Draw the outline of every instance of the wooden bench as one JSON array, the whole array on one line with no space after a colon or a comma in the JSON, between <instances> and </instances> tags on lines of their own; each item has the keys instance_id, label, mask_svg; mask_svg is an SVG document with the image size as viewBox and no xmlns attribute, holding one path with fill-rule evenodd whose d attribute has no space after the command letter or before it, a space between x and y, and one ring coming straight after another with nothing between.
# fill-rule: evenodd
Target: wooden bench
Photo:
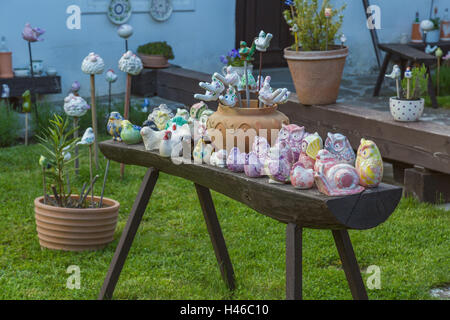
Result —
<instances>
[{"instance_id":1,"label":"wooden bench","mask_svg":"<svg viewBox=\"0 0 450 320\"><path fill-rule=\"evenodd\" d=\"M186 179L194 183L222 276L229 289L235 289L234 272L209 189L214 190L246 205L264 215L286 224L286 299L302 299L302 228L328 229L332 231L335 242L352 295L354 299L368 299L347 229L367 229L375 227L386 220L395 209L400 200L402 191L400 187L383 184L376 188L364 190L361 194L341 197L327 197L316 189L298 190L289 185L269 184L267 178L249 178L242 173L234 173L226 169L200 164L174 164L170 158L163 158L154 152L146 151L143 145L127 145L121 142L107 141L99 144L100 149L107 159L122 163L150 168L144 178L111 263L98 299L107 299L111 298L125 261L157 180L159 171Z\"/></svg>"},{"instance_id":2,"label":"wooden bench","mask_svg":"<svg viewBox=\"0 0 450 320\"><path fill-rule=\"evenodd\" d=\"M337 104L326 106L305 106L300 103L294 93L289 102L280 106L279 110L286 114L292 123L304 125L309 132L319 132L323 138L329 132L340 132L346 135L355 149L359 146L361 137L372 139L379 147L385 161L393 163L395 180L404 184L405 192L409 195L413 195L421 201L433 202L444 201L450 201L450 126L441 125L431 121L420 121L412 123L403 123L394 121L388 110L388 101L386 101L386 111L379 111L361 107L342 104ZM163 98L181 102L189 106L199 101L193 98L193 94L199 92L198 81L210 81L210 75L203 73L181 68L170 68L161 70L145 70L141 76L133 77L133 93L139 95L149 95L156 94ZM208 103L209 108L216 111L217 103Z\"/></svg>"}]
</instances>

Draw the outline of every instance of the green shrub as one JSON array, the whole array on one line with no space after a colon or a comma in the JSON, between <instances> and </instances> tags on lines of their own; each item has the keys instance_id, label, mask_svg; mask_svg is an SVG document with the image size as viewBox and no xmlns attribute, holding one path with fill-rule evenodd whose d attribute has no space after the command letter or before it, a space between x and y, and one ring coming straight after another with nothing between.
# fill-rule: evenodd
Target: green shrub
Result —
<instances>
[{"instance_id":1,"label":"green shrub","mask_svg":"<svg viewBox=\"0 0 450 320\"><path fill-rule=\"evenodd\" d=\"M0 102L0 108L2 115L0 118L0 147L7 147L16 144L19 137L19 133L20 127L19 118L18 114L14 111L10 110L5 112L7 110L7 106L4 102Z\"/></svg>"},{"instance_id":2,"label":"green shrub","mask_svg":"<svg viewBox=\"0 0 450 320\"><path fill-rule=\"evenodd\" d=\"M137 50L138 53L152 55L161 55L165 57L170 60L175 58L174 57L172 47L169 45L164 41L162 42L151 42L144 45L139 46Z\"/></svg>"}]
</instances>

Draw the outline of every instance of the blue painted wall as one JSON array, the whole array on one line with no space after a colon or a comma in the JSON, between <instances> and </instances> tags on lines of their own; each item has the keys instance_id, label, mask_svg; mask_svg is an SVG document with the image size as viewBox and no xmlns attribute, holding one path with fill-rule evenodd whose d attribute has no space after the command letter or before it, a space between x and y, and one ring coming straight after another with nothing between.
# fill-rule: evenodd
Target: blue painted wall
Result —
<instances>
[{"instance_id":1,"label":"blue painted wall","mask_svg":"<svg viewBox=\"0 0 450 320\"><path fill-rule=\"evenodd\" d=\"M6 36L9 49L13 52L13 67L25 67L29 62L27 44L20 35L26 22L30 22L33 27L37 26L46 29L43 42L32 43L33 59L44 59L44 66L54 66L62 77L63 96L48 95L46 99L60 99L66 95L73 81L78 80L82 85L81 95L89 96L89 76L81 72L81 62L88 53L93 51L99 54L105 61L106 68L113 68L120 77L113 85L113 93L124 92L125 76L118 68L118 61L124 50L124 41L116 34L117 26L111 23L105 13L82 14L81 30L69 30L66 26L66 21L69 15L65 11L70 4L78 4L83 11L89 1L94 3L100 0L0 0L0 35ZM235 27L234 21L235 9L234 1L214 0L195 0L195 11L175 12L166 22L155 22L148 13L134 13L128 23L134 27L134 34L129 40L129 48L135 51L139 45L147 42L165 40L173 47L175 59L170 62L184 67L201 71L210 72L221 67L219 56L234 47ZM96 82L97 95L107 95L107 83L104 79L104 75L99 75ZM141 2L149 0L134 0L132 2Z\"/></svg>"},{"instance_id":2,"label":"blue painted wall","mask_svg":"<svg viewBox=\"0 0 450 320\"><path fill-rule=\"evenodd\" d=\"M92 50L104 58L107 68L113 68L121 77L113 86L113 93L123 92L124 88L125 76L118 70L117 63L124 49L123 40L116 35L117 26L111 23L105 13L83 14L81 30L67 30L66 25L67 14L65 9L72 4L77 4L84 10L89 4L102 3L102 0L0 0L0 35L7 36L7 45L13 52L13 67L22 67L28 64L28 55L26 43L21 37L21 32L26 22L46 29L45 41L32 44L34 58L44 60L45 66L55 66L62 77L63 97L73 81L78 79L82 84L82 95L89 95L89 77L80 71L81 60ZM233 48L235 40L235 0L194 0L196 10L184 12L174 12L169 20L161 23L153 20L148 13L134 13L128 23L134 26L135 32L130 40L130 49L135 51L138 45L151 41L165 40L173 46L176 59L171 62L183 67L211 73L220 68L219 56ZM337 5L347 2L347 7L342 31L346 34L351 52L345 69L345 73L360 73L369 72L376 64L369 32L366 25L362 0L332 0ZM371 4L379 5L381 9L381 28L379 32L380 42L397 42L402 33L410 34L411 24L414 19L416 10L420 12L421 19L428 16L431 0L371 0ZM97 95L107 94L107 84L102 74L97 81ZM450 0L434 0L440 12L450 5ZM133 3L141 3L149 0L132 0ZM62 98L52 95L48 99Z\"/></svg>"}]
</instances>

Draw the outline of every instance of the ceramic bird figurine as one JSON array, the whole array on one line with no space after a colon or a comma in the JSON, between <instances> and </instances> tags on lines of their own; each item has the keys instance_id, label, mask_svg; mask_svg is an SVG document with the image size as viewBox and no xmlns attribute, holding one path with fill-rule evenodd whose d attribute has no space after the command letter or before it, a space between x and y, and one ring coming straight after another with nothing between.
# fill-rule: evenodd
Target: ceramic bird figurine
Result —
<instances>
[{"instance_id":1,"label":"ceramic bird figurine","mask_svg":"<svg viewBox=\"0 0 450 320\"><path fill-rule=\"evenodd\" d=\"M140 134L141 127L139 126L133 125L130 121L126 120L122 120L121 125L122 129L120 134L121 140L127 144L136 144L141 142L142 141L142 137Z\"/></svg>"},{"instance_id":2,"label":"ceramic bird figurine","mask_svg":"<svg viewBox=\"0 0 450 320\"><path fill-rule=\"evenodd\" d=\"M345 43L347 40L346 36L344 35L346 34L342 34L340 38L342 48L343 46L344 48Z\"/></svg>"},{"instance_id":3,"label":"ceramic bird figurine","mask_svg":"<svg viewBox=\"0 0 450 320\"><path fill-rule=\"evenodd\" d=\"M313 169L316 159L317 154L323 147L323 143L320 136L316 131L316 133L308 135L303 139L302 144L302 148L298 160L296 164L300 164L306 169Z\"/></svg>"},{"instance_id":4,"label":"ceramic bird figurine","mask_svg":"<svg viewBox=\"0 0 450 320\"><path fill-rule=\"evenodd\" d=\"M124 39L128 39L133 33L133 28L131 25L127 24L123 24L118 27L117 32L120 37Z\"/></svg>"},{"instance_id":5,"label":"ceramic bird figurine","mask_svg":"<svg viewBox=\"0 0 450 320\"><path fill-rule=\"evenodd\" d=\"M264 158L260 158L256 152L251 151L247 156L246 162L244 166L244 173L249 177L255 178L258 177L265 175L265 170L264 163L265 165L265 160Z\"/></svg>"},{"instance_id":6,"label":"ceramic bird figurine","mask_svg":"<svg viewBox=\"0 0 450 320\"><path fill-rule=\"evenodd\" d=\"M328 136L325 142L324 148L328 150L339 162L346 163L352 166L354 165L356 156L346 136L339 133L331 134L333 133L328 133Z\"/></svg>"},{"instance_id":7,"label":"ceramic bird figurine","mask_svg":"<svg viewBox=\"0 0 450 320\"><path fill-rule=\"evenodd\" d=\"M228 66L222 71L224 72L224 76L221 75L217 73L216 76L224 85L237 87L239 83L240 79L239 74L235 71L233 71L233 67L232 66Z\"/></svg>"},{"instance_id":8,"label":"ceramic bird figurine","mask_svg":"<svg viewBox=\"0 0 450 320\"><path fill-rule=\"evenodd\" d=\"M151 127L147 126L142 128L140 131L144 145L145 149L150 151L153 150L158 149L163 138L165 133L165 131L161 131L153 130Z\"/></svg>"},{"instance_id":9,"label":"ceramic bird figurine","mask_svg":"<svg viewBox=\"0 0 450 320\"><path fill-rule=\"evenodd\" d=\"M355 194L362 192L365 188L359 185L360 178L355 168L349 164L340 162L335 156L326 149L321 149L317 156L314 171L314 179L319 191L329 196L341 196Z\"/></svg>"},{"instance_id":10,"label":"ceramic bird figurine","mask_svg":"<svg viewBox=\"0 0 450 320\"><path fill-rule=\"evenodd\" d=\"M247 70L248 86L250 92L256 92L258 88L257 85L257 83L253 75L251 70ZM245 72L243 76L241 76L240 81L238 85L238 91L242 91L246 89L246 81Z\"/></svg>"},{"instance_id":11,"label":"ceramic bird figurine","mask_svg":"<svg viewBox=\"0 0 450 320\"><path fill-rule=\"evenodd\" d=\"M224 168L227 166L226 161L227 161L227 157L228 155L226 150L224 149L222 149L215 152L213 152L210 158L210 164L213 166Z\"/></svg>"},{"instance_id":12,"label":"ceramic bird figurine","mask_svg":"<svg viewBox=\"0 0 450 320\"><path fill-rule=\"evenodd\" d=\"M273 37L273 35L269 33L266 34L262 29L257 37L254 42L257 50L261 52L266 52L267 48L270 46L270 42Z\"/></svg>"},{"instance_id":13,"label":"ceramic bird figurine","mask_svg":"<svg viewBox=\"0 0 450 320\"><path fill-rule=\"evenodd\" d=\"M193 153L194 162L199 164L204 163L210 163L210 159L213 149L212 145L210 144L206 144L203 138L201 138L197 143L196 147L194 148Z\"/></svg>"},{"instance_id":14,"label":"ceramic bird figurine","mask_svg":"<svg viewBox=\"0 0 450 320\"><path fill-rule=\"evenodd\" d=\"M2 88L1 98L5 98L5 99L10 97L10 89L8 85L3 83Z\"/></svg>"},{"instance_id":15,"label":"ceramic bird figurine","mask_svg":"<svg viewBox=\"0 0 450 320\"><path fill-rule=\"evenodd\" d=\"M371 188L373 187L377 187L381 181L383 176L383 163L380 151L374 142L363 138L358 149L355 167L358 174L360 178L360 185Z\"/></svg>"},{"instance_id":16,"label":"ceramic bird figurine","mask_svg":"<svg viewBox=\"0 0 450 320\"><path fill-rule=\"evenodd\" d=\"M192 136L191 137L191 133L189 125L186 123L180 126L175 123L173 123L167 130L171 131L172 135L171 139L175 142L179 142L183 139L188 140L190 141Z\"/></svg>"},{"instance_id":17,"label":"ceramic bird figurine","mask_svg":"<svg viewBox=\"0 0 450 320\"><path fill-rule=\"evenodd\" d=\"M188 121L189 119L189 111L183 108L177 108L177 112L175 116L176 117L181 117L185 120Z\"/></svg>"},{"instance_id":18,"label":"ceramic bird figurine","mask_svg":"<svg viewBox=\"0 0 450 320\"><path fill-rule=\"evenodd\" d=\"M114 141L122 141L120 136L122 128L121 125L122 120L124 120L120 113L118 112L111 112L107 125L107 132L112 136Z\"/></svg>"},{"instance_id":19,"label":"ceramic bird figurine","mask_svg":"<svg viewBox=\"0 0 450 320\"><path fill-rule=\"evenodd\" d=\"M234 107L238 101L238 99L235 88L231 86L229 86L225 93L225 95L221 95L219 96L219 100L223 105L231 107Z\"/></svg>"},{"instance_id":20,"label":"ceramic bird figurine","mask_svg":"<svg viewBox=\"0 0 450 320\"><path fill-rule=\"evenodd\" d=\"M429 54L433 54L438 48L438 46L436 45L432 47L430 46L432 45L428 44L425 49L425 53Z\"/></svg>"},{"instance_id":21,"label":"ceramic bird figurine","mask_svg":"<svg viewBox=\"0 0 450 320\"><path fill-rule=\"evenodd\" d=\"M23 93L22 98L23 102L22 103L22 112L26 113L30 113L31 111L31 95L30 90L27 90Z\"/></svg>"},{"instance_id":22,"label":"ceramic bird figurine","mask_svg":"<svg viewBox=\"0 0 450 320\"><path fill-rule=\"evenodd\" d=\"M173 116L173 114L169 108L164 104L162 104L158 107L153 109L152 113L148 116L148 120L153 121L156 125L159 131L160 130L165 130L167 123Z\"/></svg>"},{"instance_id":23,"label":"ceramic bird figurine","mask_svg":"<svg viewBox=\"0 0 450 320\"><path fill-rule=\"evenodd\" d=\"M282 124L282 127L279 133L278 137L276 141L277 144L284 141L289 145L293 153L293 159L289 159L291 163L295 162L299 157L301 150L302 146L302 142L305 135L305 129L302 125L301 127L297 125L293 124L288 125Z\"/></svg>"},{"instance_id":24,"label":"ceramic bird figurine","mask_svg":"<svg viewBox=\"0 0 450 320\"><path fill-rule=\"evenodd\" d=\"M80 96L79 95L78 93L81 88L81 84L77 81L76 80L72 83L70 91L76 96Z\"/></svg>"},{"instance_id":25,"label":"ceramic bird figurine","mask_svg":"<svg viewBox=\"0 0 450 320\"><path fill-rule=\"evenodd\" d=\"M117 74L115 73L113 69L108 69L108 70L105 74L105 78L107 82L112 83L116 82L118 78Z\"/></svg>"},{"instance_id":26,"label":"ceramic bird figurine","mask_svg":"<svg viewBox=\"0 0 450 320\"><path fill-rule=\"evenodd\" d=\"M256 48L256 45L254 41L251 48L247 47L247 43L245 41L241 41L240 44L239 55L241 59L242 60L251 61L255 52Z\"/></svg>"},{"instance_id":27,"label":"ceramic bird figurine","mask_svg":"<svg viewBox=\"0 0 450 320\"><path fill-rule=\"evenodd\" d=\"M201 102L195 104L191 106L190 111L190 116L192 119L196 119L198 120L203 112L208 109L208 106L204 103L206 102L201 101Z\"/></svg>"},{"instance_id":28,"label":"ceramic bird figurine","mask_svg":"<svg viewBox=\"0 0 450 320\"><path fill-rule=\"evenodd\" d=\"M401 70L399 66L398 65L394 65L391 74L386 74L385 76L389 78L394 79L394 80L399 78L401 75Z\"/></svg>"},{"instance_id":29,"label":"ceramic bird figurine","mask_svg":"<svg viewBox=\"0 0 450 320\"><path fill-rule=\"evenodd\" d=\"M292 167L290 174L290 178L291 184L295 187L293 188L302 189L309 189L313 187L314 183L314 172L312 168L305 168L300 162L296 162Z\"/></svg>"},{"instance_id":30,"label":"ceramic bird figurine","mask_svg":"<svg viewBox=\"0 0 450 320\"><path fill-rule=\"evenodd\" d=\"M95 137L93 129L90 127L88 127L84 133L81 139L77 144L78 145L91 145L94 143L95 139Z\"/></svg>"},{"instance_id":31,"label":"ceramic bird figurine","mask_svg":"<svg viewBox=\"0 0 450 320\"><path fill-rule=\"evenodd\" d=\"M144 113L147 113L148 112L148 108L150 105L149 99L147 98L145 98L143 103L141 105L141 109L140 111Z\"/></svg>"},{"instance_id":32,"label":"ceramic bird figurine","mask_svg":"<svg viewBox=\"0 0 450 320\"><path fill-rule=\"evenodd\" d=\"M404 76L406 79L410 79L412 78L412 74L411 67L407 67L407 69L405 71Z\"/></svg>"},{"instance_id":33,"label":"ceramic bird figurine","mask_svg":"<svg viewBox=\"0 0 450 320\"><path fill-rule=\"evenodd\" d=\"M241 153L240 151L237 147L233 147L230 151L226 162L227 166L227 167L230 171L237 172L244 172L244 166L246 162L246 155L245 153Z\"/></svg>"},{"instance_id":34,"label":"ceramic bird figurine","mask_svg":"<svg viewBox=\"0 0 450 320\"><path fill-rule=\"evenodd\" d=\"M173 124L177 125L175 126L177 127L181 127L186 124L188 124L188 121L184 119L185 118L179 116L175 116L166 123L166 125L165 129L171 129Z\"/></svg>"},{"instance_id":35,"label":"ceramic bird figurine","mask_svg":"<svg viewBox=\"0 0 450 320\"><path fill-rule=\"evenodd\" d=\"M273 90L270 86L271 77L267 75L262 86L259 92L259 99L264 105L271 106L275 104L281 104L286 103L290 95L290 93L287 88L278 89L274 91Z\"/></svg>"},{"instance_id":36,"label":"ceramic bird figurine","mask_svg":"<svg viewBox=\"0 0 450 320\"><path fill-rule=\"evenodd\" d=\"M148 119L143 122L142 127L148 127L152 129L153 130L159 131L157 130L159 130L157 126L154 122L155 121L148 120Z\"/></svg>"},{"instance_id":37,"label":"ceramic bird figurine","mask_svg":"<svg viewBox=\"0 0 450 320\"><path fill-rule=\"evenodd\" d=\"M22 34L23 39L29 42L43 41L43 39L39 37L46 32L44 31L46 30L39 28L32 28L30 24L31 23L26 23L24 28Z\"/></svg>"},{"instance_id":38,"label":"ceramic bird figurine","mask_svg":"<svg viewBox=\"0 0 450 320\"><path fill-rule=\"evenodd\" d=\"M165 157L171 157L172 151L172 142L171 140L172 132L168 130L164 132L164 135L160 144L159 148L160 156Z\"/></svg>"},{"instance_id":39,"label":"ceramic bird figurine","mask_svg":"<svg viewBox=\"0 0 450 320\"><path fill-rule=\"evenodd\" d=\"M290 173L292 165L293 152L289 145L287 141L282 141L278 143L277 142L276 146L270 148L268 157L265 163L265 172L269 177L269 183L288 183L290 180Z\"/></svg>"},{"instance_id":40,"label":"ceramic bird figurine","mask_svg":"<svg viewBox=\"0 0 450 320\"><path fill-rule=\"evenodd\" d=\"M217 101L220 95L225 89L225 87L223 83L217 78L215 73L212 77L212 82L210 83L205 82L201 82L200 81L199 86L207 91L206 92L205 94L195 94L193 98L205 101Z\"/></svg>"}]
</instances>

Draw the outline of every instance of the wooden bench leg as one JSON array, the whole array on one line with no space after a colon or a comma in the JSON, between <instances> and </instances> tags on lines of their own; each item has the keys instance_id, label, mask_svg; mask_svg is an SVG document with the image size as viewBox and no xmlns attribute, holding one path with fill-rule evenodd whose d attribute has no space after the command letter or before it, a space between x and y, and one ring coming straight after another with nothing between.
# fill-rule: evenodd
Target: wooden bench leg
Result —
<instances>
[{"instance_id":1,"label":"wooden bench leg","mask_svg":"<svg viewBox=\"0 0 450 320\"><path fill-rule=\"evenodd\" d=\"M432 77L431 73L430 66L427 66L428 82L428 92L430 97L431 103L433 108L438 108L438 103L436 95L436 91L434 86L433 84Z\"/></svg>"},{"instance_id":2,"label":"wooden bench leg","mask_svg":"<svg viewBox=\"0 0 450 320\"><path fill-rule=\"evenodd\" d=\"M378 96L381 88L382 83L383 83L388 65L392 56L392 54L388 52L387 52L383 61L383 63L380 69L378 77L374 91L373 96Z\"/></svg>"},{"instance_id":3,"label":"wooden bench leg","mask_svg":"<svg viewBox=\"0 0 450 320\"><path fill-rule=\"evenodd\" d=\"M141 221L144 214L151 195L153 191L159 175L159 170L153 168L149 168L144 178L139 191L132 208L126 225L123 231L118 245L116 249L106 277L98 297L99 300L107 299L111 299L122 269Z\"/></svg>"},{"instance_id":4,"label":"wooden bench leg","mask_svg":"<svg viewBox=\"0 0 450 320\"><path fill-rule=\"evenodd\" d=\"M209 189L203 186L194 183L205 220L208 232L211 240L222 277L230 290L234 290L235 286L234 271L228 252L223 235L217 216L211 194Z\"/></svg>"},{"instance_id":5,"label":"wooden bench leg","mask_svg":"<svg viewBox=\"0 0 450 320\"><path fill-rule=\"evenodd\" d=\"M286 230L286 300L302 300L302 228L297 225L292 223L288 223Z\"/></svg>"},{"instance_id":6,"label":"wooden bench leg","mask_svg":"<svg viewBox=\"0 0 450 320\"><path fill-rule=\"evenodd\" d=\"M359 268L354 252L349 235L347 230L332 230L332 232L334 239L342 264L352 295L354 300L368 300L367 292L366 292Z\"/></svg>"}]
</instances>

